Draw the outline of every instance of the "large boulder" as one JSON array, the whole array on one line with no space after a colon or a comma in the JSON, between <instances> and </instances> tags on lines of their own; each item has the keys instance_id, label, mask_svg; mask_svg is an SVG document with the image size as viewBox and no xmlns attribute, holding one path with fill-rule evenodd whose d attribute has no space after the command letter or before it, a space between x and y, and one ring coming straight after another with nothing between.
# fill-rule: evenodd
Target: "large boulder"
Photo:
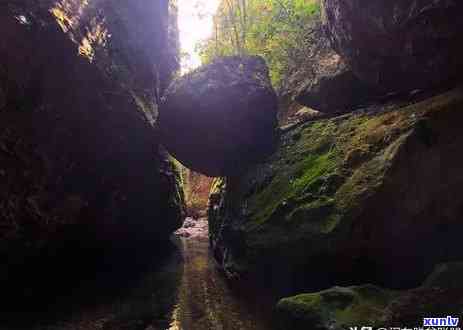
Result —
<instances>
[{"instance_id":1,"label":"large boulder","mask_svg":"<svg viewBox=\"0 0 463 330\"><path fill-rule=\"evenodd\" d=\"M458 0L423 0L413 1L393 0L389 1L379 0L364 1L360 0L323 0L326 27L335 50L343 56L361 79L386 91L404 91L429 88L459 77L463 70L463 45L461 35L463 28L463 3Z\"/></svg>"},{"instance_id":2,"label":"large boulder","mask_svg":"<svg viewBox=\"0 0 463 330\"><path fill-rule=\"evenodd\" d=\"M267 67L263 59L256 56L250 57L227 57L219 59L176 80L169 86L163 98L160 110L160 123L163 142L171 154L188 167L209 176L222 176L234 174L266 156L274 147L276 130L277 98L270 81Z\"/></svg>"},{"instance_id":3,"label":"large boulder","mask_svg":"<svg viewBox=\"0 0 463 330\"><path fill-rule=\"evenodd\" d=\"M354 113L330 119L306 123L284 133L277 151L266 163L255 166L239 177L228 178L215 182L211 196L209 212L211 242L216 258L231 278L255 279L273 289L284 292L301 289L314 290L335 285L352 285L361 282L400 288L418 285L435 264L450 259L463 258L463 252L458 247L459 238L463 231L460 189L463 179L461 171L463 160L458 151L463 142L460 126L462 118L463 90L456 90L406 106L393 104L375 111Z\"/></svg>"}]
</instances>

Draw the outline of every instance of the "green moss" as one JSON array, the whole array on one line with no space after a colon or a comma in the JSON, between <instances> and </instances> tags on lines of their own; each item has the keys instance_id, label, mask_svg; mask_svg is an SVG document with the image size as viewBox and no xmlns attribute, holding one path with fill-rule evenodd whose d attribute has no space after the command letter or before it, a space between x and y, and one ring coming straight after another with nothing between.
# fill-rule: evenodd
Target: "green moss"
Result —
<instances>
[{"instance_id":1,"label":"green moss","mask_svg":"<svg viewBox=\"0 0 463 330\"><path fill-rule=\"evenodd\" d=\"M365 113L355 113L335 118L307 123L287 131L282 136L278 151L265 163L257 166L241 177L233 179L233 190L225 188L216 189L219 195L227 201L213 214L222 219L216 223L236 220L245 245L241 258L251 265L257 265L267 257L288 256L293 260L309 260L314 256L336 253L340 240L348 239L352 228L368 206L373 203L386 184L389 171L396 165L399 154L413 141L421 141L426 147L433 142L433 121L445 112L454 110L462 102L459 89L408 107L381 109L385 112Z\"/></svg>"},{"instance_id":2,"label":"green moss","mask_svg":"<svg viewBox=\"0 0 463 330\"><path fill-rule=\"evenodd\" d=\"M185 171L185 167L173 157L169 157L169 161L171 169L174 175L175 181L175 185L174 183L175 190L172 202L174 205L184 211L185 205L185 174L184 176Z\"/></svg>"},{"instance_id":3,"label":"green moss","mask_svg":"<svg viewBox=\"0 0 463 330\"><path fill-rule=\"evenodd\" d=\"M258 225L268 220L279 216L280 206L289 202L302 194L307 194L311 192L318 194L322 182L318 178L334 173L340 160L336 151L332 149L333 143L333 136L336 126L329 121L314 123L303 129L300 133L301 137L296 144L281 148L280 152L276 156L276 160L274 167L278 172L271 182L261 191L253 195L249 202L253 225Z\"/></svg>"},{"instance_id":4,"label":"green moss","mask_svg":"<svg viewBox=\"0 0 463 330\"><path fill-rule=\"evenodd\" d=\"M339 222L342 216L348 214L381 186L385 174L395 154L417 117L406 109L402 111L395 111L379 115L353 114L338 118L311 123L292 132L291 137L295 134L299 137L296 142L288 136L271 162L271 168L275 174L271 182L258 191L252 194L248 201L251 217L245 228L251 231L266 223L281 224L289 221L296 225L304 224L303 219L320 224L318 228L323 232L331 231Z\"/></svg>"},{"instance_id":5,"label":"green moss","mask_svg":"<svg viewBox=\"0 0 463 330\"><path fill-rule=\"evenodd\" d=\"M225 185L225 178L215 178L211 184L210 195L218 193L222 190Z\"/></svg>"},{"instance_id":6,"label":"green moss","mask_svg":"<svg viewBox=\"0 0 463 330\"><path fill-rule=\"evenodd\" d=\"M302 294L292 297L284 298L280 300L277 306L278 309L290 311L296 315L300 317L305 317L305 316L315 312L320 312L322 303L322 298L320 294Z\"/></svg>"},{"instance_id":7,"label":"green moss","mask_svg":"<svg viewBox=\"0 0 463 330\"><path fill-rule=\"evenodd\" d=\"M225 178L215 178L212 183L210 192L209 197L208 221L210 238L214 239L217 235L223 223L223 219L220 215L220 211L218 207L220 200L221 195L226 186L226 182Z\"/></svg>"},{"instance_id":8,"label":"green moss","mask_svg":"<svg viewBox=\"0 0 463 330\"><path fill-rule=\"evenodd\" d=\"M377 324L381 319L384 314L384 310L392 299L399 294L395 291L387 290L371 285L367 285L363 286L352 288L355 293L353 302L345 308L340 308L336 310L335 315L336 322L342 326L348 326L360 324L371 324L369 325Z\"/></svg>"},{"instance_id":9,"label":"green moss","mask_svg":"<svg viewBox=\"0 0 463 330\"><path fill-rule=\"evenodd\" d=\"M299 178L293 180L291 190L295 192L299 192L303 190L311 187L316 181L320 177L325 174L330 173L336 168L336 159L335 154L331 152L326 153L318 156L314 155L310 155L303 161L300 164L296 170L295 176ZM312 187L315 189L318 187Z\"/></svg>"},{"instance_id":10,"label":"green moss","mask_svg":"<svg viewBox=\"0 0 463 330\"><path fill-rule=\"evenodd\" d=\"M292 297L281 299L277 306L277 310L281 319L287 324L294 326L294 329L303 329L310 328L315 325L315 329L343 329L350 326L367 325L373 325L379 323L389 302L397 296L398 292L384 289L371 285L364 285L344 288L342 287L336 287L320 292L309 294L303 294Z\"/></svg>"},{"instance_id":11,"label":"green moss","mask_svg":"<svg viewBox=\"0 0 463 330\"><path fill-rule=\"evenodd\" d=\"M316 179L325 174L332 172L335 167L335 162L332 154L330 152L320 155L310 155L302 162L298 164L282 175L275 178L269 186L263 191L252 199L251 204L251 209L260 211L255 213L253 217L254 223L259 224L272 217L278 209L278 206L296 197L303 191L307 191L312 189L315 191L317 187Z\"/></svg>"}]
</instances>

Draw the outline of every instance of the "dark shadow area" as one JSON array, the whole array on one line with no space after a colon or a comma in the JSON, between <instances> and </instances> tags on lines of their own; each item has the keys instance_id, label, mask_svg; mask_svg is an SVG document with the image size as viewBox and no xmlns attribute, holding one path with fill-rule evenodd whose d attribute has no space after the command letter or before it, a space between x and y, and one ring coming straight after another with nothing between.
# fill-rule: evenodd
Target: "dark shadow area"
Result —
<instances>
[{"instance_id":1,"label":"dark shadow area","mask_svg":"<svg viewBox=\"0 0 463 330\"><path fill-rule=\"evenodd\" d=\"M140 243L135 247L104 248L98 247L82 249L76 248L62 250L63 254L44 256L35 262L23 267L17 266L9 279L2 284L2 299L7 303L0 318L0 324L8 329L28 329L53 324L80 322L87 317L92 321L94 311L99 311L112 319L104 329L122 328L123 323L133 329L144 328L154 323L167 324L169 312L175 302L176 292L181 274L181 257L178 250L171 242L163 242L162 248L149 242Z\"/></svg>"}]
</instances>

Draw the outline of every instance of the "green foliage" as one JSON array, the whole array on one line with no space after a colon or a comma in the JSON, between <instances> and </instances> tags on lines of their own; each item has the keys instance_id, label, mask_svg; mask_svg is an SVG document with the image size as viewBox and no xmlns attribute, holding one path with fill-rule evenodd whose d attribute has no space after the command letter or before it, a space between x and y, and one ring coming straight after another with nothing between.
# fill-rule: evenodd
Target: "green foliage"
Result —
<instances>
[{"instance_id":1,"label":"green foliage","mask_svg":"<svg viewBox=\"0 0 463 330\"><path fill-rule=\"evenodd\" d=\"M203 63L207 63L219 56L238 55L245 55L249 54L262 56L268 63L273 84L278 86L283 76L291 70L300 59L309 57L308 50L315 42L314 29L320 19L320 5L319 0L222 0L218 10L214 18L215 30L212 37L197 45L200 52Z\"/></svg>"}]
</instances>

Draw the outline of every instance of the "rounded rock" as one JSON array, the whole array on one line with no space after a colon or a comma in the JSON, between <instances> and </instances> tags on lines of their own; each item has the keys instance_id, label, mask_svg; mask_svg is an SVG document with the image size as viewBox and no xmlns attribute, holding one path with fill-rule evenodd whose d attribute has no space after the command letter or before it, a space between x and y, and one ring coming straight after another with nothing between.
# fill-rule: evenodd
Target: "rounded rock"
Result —
<instances>
[{"instance_id":1,"label":"rounded rock","mask_svg":"<svg viewBox=\"0 0 463 330\"><path fill-rule=\"evenodd\" d=\"M159 118L162 141L169 152L187 167L210 176L227 176L236 174L252 164L264 158L273 151L276 139L277 114L278 102L270 81L267 66L262 58L255 56L238 57L238 56L221 58L175 80L166 91L161 104Z\"/></svg>"}]
</instances>

